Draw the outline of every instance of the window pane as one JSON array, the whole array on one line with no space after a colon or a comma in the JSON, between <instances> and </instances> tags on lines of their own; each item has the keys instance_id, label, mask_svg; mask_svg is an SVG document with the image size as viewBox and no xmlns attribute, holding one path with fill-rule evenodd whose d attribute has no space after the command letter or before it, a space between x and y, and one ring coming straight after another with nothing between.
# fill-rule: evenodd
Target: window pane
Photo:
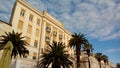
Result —
<instances>
[{"instance_id":1,"label":"window pane","mask_svg":"<svg viewBox=\"0 0 120 68\"><path fill-rule=\"evenodd\" d=\"M20 13L20 17L21 15L23 17L25 14L25 10L22 9Z\"/></svg>"},{"instance_id":2,"label":"window pane","mask_svg":"<svg viewBox=\"0 0 120 68\"><path fill-rule=\"evenodd\" d=\"M38 43L37 39L36 41L35 39L34 46L35 47L37 47Z\"/></svg>"},{"instance_id":3,"label":"window pane","mask_svg":"<svg viewBox=\"0 0 120 68\"><path fill-rule=\"evenodd\" d=\"M33 19L33 15L30 15L29 17L29 21L32 21Z\"/></svg>"},{"instance_id":4,"label":"window pane","mask_svg":"<svg viewBox=\"0 0 120 68\"><path fill-rule=\"evenodd\" d=\"M23 27L23 21L19 21L18 25L18 29L22 29Z\"/></svg>"},{"instance_id":5,"label":"window pane","mask_svg":"<svg viewBox=\"0 0 120 68\"><path fill-rule=\"evenodd\" d=\"M26 41L29 45L30 43L30 38L28 37L26 37Z\"/></svg>"},{"instance_id":6,"label":"window pane","mask_svg":"<svg viewBox=\"0 0 120 68\"><path fill-rule=\"evenodd\" d=\"M36 60L37 58L37 53L33 53L33 60Z\"/></svg>"},{"instance_id":7,"label":"window pane","mask_svg":"<svg viewBox=\"0 0 120 68\"><path fill-rule=\"evenodd\" d=\"M36 29L36 36L39 36L39 29Z\"/></svg>"},{"instance_id":8,"label":"window pane","mask_svg":"<svg viewBox=\"0 0 120 68\"><path fill-rule=\"evenodd\" d=\"M32 27L33 26L29 25L28 26L27 32L30 33L32 32Z\"/></svg>"},{"instance_id":9,"label":"window pane","mask_svg":"<svg viewBox=\"0 0 120 68\"><path fill-rule=\"evenodd\" d=\"M38 18L37 23L38 27L40 24L40 20Z\"/></svg>"}]
</instances>

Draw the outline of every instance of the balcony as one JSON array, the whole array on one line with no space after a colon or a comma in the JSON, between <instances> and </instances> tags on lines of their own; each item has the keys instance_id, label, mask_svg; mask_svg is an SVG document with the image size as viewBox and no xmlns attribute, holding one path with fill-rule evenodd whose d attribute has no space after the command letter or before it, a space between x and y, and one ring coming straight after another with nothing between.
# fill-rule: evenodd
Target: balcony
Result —
<instances>
[{"instance_id":1,"label":"balcony","mask_svg":"<svg viewBox=\"0 0 120 68\"><path fill-rule=\"evenodd\" d=\"M56 36L57 36L57 32L55 31L53 31L53 35Z\"/></svg>"},{"instance_id":2,"label":"balcony","mask_svg":"<svg viewBox=\"0 0 120 68\"><path fill-rule=\"evenodd\" d=\"M62 39L63 37L63 35L59 35L59 39Z\"/></svg>"},{"instance_id":3,"label":"balcony","mask_svg":"<svg viewBox=\"0 0 120 68\"><path fill-rule=\"evenodd\" d=\"M46 31L50 33L51 32L51 28L52 27L48 26L46 27Z\"/></svg>"},{"instance_id":4,"label":"balcony","mask_svg":"<svg viewBox=\"0 0 120 68\"><path fill-rule=\"evenodd\" d=\"M46 43L47 42L51 41L50 40L50 39L47 35L45 38Z\"/></svg>"}]
</instances>

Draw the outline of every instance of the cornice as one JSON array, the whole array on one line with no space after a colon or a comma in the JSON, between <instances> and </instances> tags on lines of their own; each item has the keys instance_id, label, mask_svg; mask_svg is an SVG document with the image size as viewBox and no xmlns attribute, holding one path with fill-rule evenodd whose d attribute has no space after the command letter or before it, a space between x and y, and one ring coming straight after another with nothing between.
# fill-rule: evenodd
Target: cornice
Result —
<instances>
[{"instance_id":1,"label":"cornice","mask_svg":"<svg viewBox=\"0 0 120 68\"><path fill-rule=\"evenodd\" d=\"M0 20L1 25L3 23L9 25L10 26L12 25L2 20Z\"/></svg>"},{"instance_id":2,"label":"cornice","mask_svg":"<svg viewBox=\"0 0 120 68\"><path fill-rule=\"evenodd\" d=\"M35 8L30 5L30 4L23 0L17 0L17 2L23 5L29 9L37 14L37 15L42 16L42 13L41 13Z\"/></svg>"}]
</instances>

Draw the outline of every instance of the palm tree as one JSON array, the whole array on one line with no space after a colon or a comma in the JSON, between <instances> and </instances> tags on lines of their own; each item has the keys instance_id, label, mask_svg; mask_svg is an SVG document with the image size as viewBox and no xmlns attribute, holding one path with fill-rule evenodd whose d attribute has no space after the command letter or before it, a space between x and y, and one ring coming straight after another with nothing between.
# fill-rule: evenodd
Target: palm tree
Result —
<instances>
[{"instance_id":1,"label":"palm tree","mask_svg":"<svg viewBox=\"0 0 120 68\"><path fill-rule=\"evenodd\" d=\"M77 63L77 68L80 68L80 61L81 49L81 45L82 45L88 42L87 39L86 39L84 34L80 33L79 34L75 33L71 36L73 37L69 40L69 46L72 47L77 47L74 49L76 49Z\"/></svg>"},{"instance_id":2,"label":"palm tree","mask_svg":"<svg viewBox=\"0 0 120 68\"><path fill-rule=\"evenodd\" d=\"M105 64L105 68L108 63L108 56L106 55L102 55L101 57Z\"/></svg>"},{"instance_id":3,"label":"palm tree","mask_svg":"<svg viewBox=\"0 0 120 68\"><path fill-rule=\"evenodd\" d=\"M101 54L103 53L96 53L96 55L95 56L99 63L100 68L101 68L101 60L103 60L105 64L105 68L107 63L108 65L108 56L106 55Z\"/></svg>"},{"instance_id":4,"label":"palm tree","mask_svg":"<svg viewBox=\"0 0 120 68\"><path fill-rule=\"evenodd\" d=\"M45 50L47 51L43 53L41 57L42 58L38 63L38 68L48 68L51 64L52 68L62 68L60 67L66 68L70 68L72 65L73 64L69 55L68 53L67 55L67 50L66 52L65 47L63 43L62 42L58 42L57 44L57 42L53 42L53 43L51 46L49 43L49 46L47 50Z\"/></svg>"},{"instance_id":5,"label":"palm tree","mask_svg":"<svg viewBox=\"0 0 120 68\"><path fill-rule=\"evenodd\" d=\"M116 68L120 68L120 63L117 63L116 66Z\"/></svg>"},{"instance_id":6,"label":"palm tree","mask_svg":"<svg viewBox=\"0 0 120 68\"><path fill-rule=\"evenodd\" d=\"M102 53L96 53L95 56L96 59L98 60L100 68L101 68L101 63L102 57Z\"/></svg>"},{"instance_id":7,"label":"palm tree","mask_svg":"<svg viewBox=\"0 0 120 68\"><path fill-rule=\"evenodd\" d=\"M84 49L87 53L88 57L88 64L89 68L91 68L90 61L89 56L90 58L91 51L92 53L94 49L93 48L92 44L88 44L90 43L86 44L85 43Z\"/></svg>"},{"instance_id":8,"label":"palm tree","mask_svg":"<svg viewBox=\"0 0 120 68\"><path fill-rule=\"evenodd\" d=\"M13 51L12 49L11 59L12 57L17 58L15 57L19 54L20 57L23 57L27 54L29 54L29 52L25 47L26 44L24 40L22 39L25 37L21 37L21 34L23 33L17 33L19 32L15 33L14 31L10 32L7 32L9 33L5 32L6 35L1 35L0 38L1 36L0 45L0 50L2 50L5 45L8 41L11 41L13 45Z\"/></svg>"}]
</instances>

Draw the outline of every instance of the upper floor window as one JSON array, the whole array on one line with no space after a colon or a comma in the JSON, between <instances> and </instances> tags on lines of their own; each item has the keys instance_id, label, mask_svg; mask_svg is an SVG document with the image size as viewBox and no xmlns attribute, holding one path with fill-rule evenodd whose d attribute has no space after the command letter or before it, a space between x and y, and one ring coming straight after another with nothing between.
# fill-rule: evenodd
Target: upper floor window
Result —
<instances>
[{"instance_id":1,"label":"upper floor window","mask_svg":"<svg viewBox=\"0 0 120 68\"><path fill-rule=\"evenodd\" d=\"M33 53L33 58L32 56L33 60L35 60L37 59L37 53Z\"/></svg>"},{"instance_id":2,"label":"upper floor window","mask_svg":"<svg viewBox=\"0 0 120 68\"><path fill-rule=\"evenodd\" d=\"M47 32L51 32L51 27L50 26L46 26L46 30Z\"/></svg>"},{"instance_id":3,"label":"upper floor window","mask_svg":"<svg viewBox=\"0 0 120 68\"><path fill-rule=\"evenodd\" d=\"M29 19L29 21L33 21L33 15L30 14Z\"/></svg>"},{"instance_id":4,"label":"upper floor window","mask_svg":"<svg viewBox=\"0 0 120 68\"><path fill-rule=\"evenodd\" d=\"M45 38L46 43L47 42L51 41L50 40L50 39L47 35Z\"/></svg>"},{"instance_id":5,"label":"upper floor window","mask_svg":"<svg viewBox=\"0 0 120 68\"><path fill-rule=\"evenodd\" d=\"M25 10L22 9L20 13L20 17L21 15L23 17L25 14Z\"/></svg>"},{"instance_id":6,"label":"upper floor window","mask_svg":"<svg viewBox=\"0 0 120 68\"><path fill-rule=\"evenodd\" d=\"M23 29L23 21L19 21L18 24L18 29Z\"/></svg>"},{"instance_id":7,"label":"upper floor window","mask_svg":"<svg viewBox=\"0 0 120 68\"><path fill-rule=\"evenodd\" d=\"M53 31L53 35L56 36L57 36L57 31Z\"/></svg>"},{"instance_id":8,"label":"upper floor window","mask_svg":"<svg viewBox=\"0 0 120 68\"><path fill-rule=\"evenodd\" d=\"M40 24L40 19L38 19L36 24L39 26Z\"/></svg>"},{"instance_id":9,"label":"upper floor window","mask_svg":"<svg viewBox=\"0 0 120 68\"><path fill-rule=\"evenodd\" d=\"M34 47L37 47L38 43L38 41L36 39L34 42Z\"/></svg>"},{"instance_id":10,"label":"upper floor window","mask_svg":"<svg viewBox=\"0 0 120 68\"><path fill-rule=\"evenodd\" d=\"M30 44L30 38L28 37L26 37L26 40L27 44Z\"/></svg>"},{"instance_id":11,"label":"upper floor window","mask_svg":"<svg viewBox=\"0 0 120 68\"><path fill-rule=\"evenodd\" d=\"M62 39L63 37L64 36L60 34L59 37L59 39Z\"/></svg>"},{"instance_id":12,"label":"upper floor window","mask_svg":"<svg viewBox=\"0 0 120 68\"><path fill-rule=\"evenodd\" d=\"M39 36L39 29L36 29L36 36Z\"/></svg>"},{"instance_id":13,"label":"upper floor window","mask_svg":"<svg viewBox=\"0 0 120 68\"><path fill-rule=\"evenodd\" d=\"M30 25L28 25L27 32L30 33L32 32L32 26Z\"/></svg>"}]
</instances>

